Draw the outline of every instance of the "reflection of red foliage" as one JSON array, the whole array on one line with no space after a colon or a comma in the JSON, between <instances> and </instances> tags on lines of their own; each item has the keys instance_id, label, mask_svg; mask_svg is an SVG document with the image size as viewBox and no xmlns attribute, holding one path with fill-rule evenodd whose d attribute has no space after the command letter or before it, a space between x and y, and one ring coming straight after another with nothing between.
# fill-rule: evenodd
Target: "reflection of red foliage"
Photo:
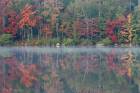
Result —
<instances>
[{"instance_id":1,"label":"reflection of red foliage","mask_svg":"<svg viewBox=\"0 0 140 93\"><path fill-rule=\"evenodd\" d=\"M12 93L12 88L3 88L2 91L2 93Z\"/></svg>"},{"instance_id":2,"label":"reflection of red foliage","mask_svg":"<svg viewBox=\"0 0 140 93\"><path fill-rule=\"evenodd\" d=\"M21 80L22 84L23 84L27 87L28 87L32 86L32 82L37 79L35 77L33 73L33 72L36 68L36 66L35 65L31 65L25 66L24 64L20 64L18 68L21 74Z\"/></svg>"},{"instance_id":3,"label":"reflection of red foliage","mask_svg":"<svg viewBox=\"0 0 140 93\"><path fill-rule=\"evenodd\" d=\"M130 77L128 73L127 75L128 72L128 68L129 69L127 66L127 64L119 63L120 64L116 63L114 62L116 62L115 59L115 57L118 55L115 55L115 51L113 51L107 55L107 63L109 71L115 71L118 75L122 76L126 75L129 77Z\"/></svg>"},{"instance_id":4,"label":"reflection of red foliage","mask_svg":"<svg viewBox=\"0 0 140 93\"><path fill-rule=\"evenodd\" d=\"M3 84L4 86L2 89L0 86L0 93L12 93L12 81L17 80L21 80L21 84L22 84L26 87L31 87L33 83L33 82L37 80L36 77L36 65L34 64L30 64L26 65L18 62L15 58L8 58L4 60L0 65L0 84ZM7 72L3 71L3 66L4 64L7 68L7 71L5 71Z\"/></svg>"},{"instance_id":5,"label":"reflection of red foliage","mask_svg":"<svg viewBox=\"0 0 140 93\"><path fill-rule=\"evenodd\" d=\"M94 55L87 55L89 56L83 55L85 56L81 56L77 59L79 60L76 60L74 66L77 71L82 71L88 68L89 73L90 72L95 71L96 68L98 68L97 57Z\"/></svg>"},{"instance_id":6,"label":"reflection of red foliage","mask_svg":"<svg viewBox=\"0 0 140 93\"><path fill-rule=\"evenodd\" d=\"M127 69L125 68L117 68L117 72L120 76L124 76L127 72Z\"/></svg>"},{"instance_id":7,"label":"reflection of red foliage","mask_svg":"<svg viewBox=\"0 0 140 93\"><path fill-rule=\"evenodd\" d=\"M110 71L113 70L115 70L117 65L114 63L114 58L115 56L113 51L107 55L107 63Z\"/></svg>"}]
</instances>

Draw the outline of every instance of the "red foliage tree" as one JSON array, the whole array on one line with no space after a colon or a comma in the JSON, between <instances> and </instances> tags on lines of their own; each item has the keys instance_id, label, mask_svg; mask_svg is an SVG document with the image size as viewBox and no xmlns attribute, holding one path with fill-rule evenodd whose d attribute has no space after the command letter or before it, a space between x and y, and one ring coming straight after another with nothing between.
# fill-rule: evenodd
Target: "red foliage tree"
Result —
<instances>
[{"instance_id":1,"label":"red foliage tree","mask_svg":"<svg viewBox=\"0 0 140 93\"><path fill-rule=\"evenodd\" d=\"M98 32L99 32L98 24L98 20L96 19L78 19L76 22L76 30L80 37L84 37L93 36Z\"/></svg>"},{"instance_id":2,"label":"red foliage tree","mask_svg":"<svg viewBox=\"0 0 140 93\"><path fill-rule=\"evenodd\" d=\"M12 0L0 0L0 7L1 11L0 12L0 16L4 16L8 11L7 10L9 6L12 2Z\"/></svg>"},{"instance_id":3,"label":"red foliage tree","mask_svg":"<svg viewBox=\"0 0 140 93\"><path fill-rule=\"evenodd\" d=\"M19 22L19 28L22 28L26 25L33 27L37 24L37 17L35 16L36 12L37 11L33 11L33 6L28 4L27 3L21 12L21 20Z\"/></svg>"},{"instance_id":4,"label":"red foliage tree","mask_svg":"<svg viewBox=\"0 0 140 93\"><path fill-rule=\"evenodd\" d=\"M48 24L44 24L42 28L42 32L43 32L45 36L50 36L48 37L52 36L51 26Z\"/></svg>"},{"instance_id":5,"label":"red foliage tree","mask_svg":"<svg viewBox=\"0 0 140 93\"><path fill-rule=\"evenodd\" d=\"M118 37L116 33L115 34L116 28L118 28L122 29L124 25L126 22L126 21L125 17L121 17L113 20L107 20L106 24L106 28L105 32L106 30L106 35L111 39L113 43L117 43L118 39Z\"/></svg>"},{"instance_id":6,"label":"red foliage tree","mask_svg":"<svg viewBox=\"0 0 140 93\"><path fill-rule=\"evenodd\" d=\"M19 16L16 12L12 11L14 12L10 12L7 16L8 16L8 26L7 26L2 30L6 33L10 33L9 34L15 35L19 27L18 26Z\"/></svg>"}]
</instances>

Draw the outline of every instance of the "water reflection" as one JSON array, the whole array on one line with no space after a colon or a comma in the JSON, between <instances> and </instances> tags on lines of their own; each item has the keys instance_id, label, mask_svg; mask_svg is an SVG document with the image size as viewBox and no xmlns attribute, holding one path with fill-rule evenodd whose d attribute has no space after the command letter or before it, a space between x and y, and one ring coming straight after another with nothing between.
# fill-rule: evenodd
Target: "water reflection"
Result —
<instances>
[{"instance_id":1,"label":"water reflection","mask_svg":"<svg viewBox=\"0 0 140 93\"><path fill-rule=\"evenodd\" d=\"M42 48L22 47L18 48L1 48L0 51L0 93L139 93L140 83L140 66L139 62L140 58L139 55L140 53L139 48L133 48L129 49L119 48Z\"/></svg>"}]
</instances>

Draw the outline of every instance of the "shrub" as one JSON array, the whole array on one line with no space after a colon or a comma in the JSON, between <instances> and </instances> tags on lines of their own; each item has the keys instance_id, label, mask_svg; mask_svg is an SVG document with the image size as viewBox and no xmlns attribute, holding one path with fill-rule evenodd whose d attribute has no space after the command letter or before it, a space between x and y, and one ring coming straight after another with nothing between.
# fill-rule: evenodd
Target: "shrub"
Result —
<instances>
[{"instance_id":1,"label":"shrub","mask_svg":"<svg viewBox=\"0 0 140 93\"><path fill-rule=\"evenodd\" d=\"M56 46L57 43L60 43L60 40L56 38L52 38L54 39L49 39L45 42L47 42L46 45L55 46Z\"/></svg>"},{"instance_id":2,"label":"shrub","mask_svg":"<svg viewBox=\"0 0 140 93\"><path fill-rule=\"evenodd\" d=\"M60 43L59 39L53 38L55 39L40 38L42 39L35 39L27 40L23 42L23 45L34 46L47 46L45 45L50 46L56 46L57 43Z\"/></svg>"},{"instance_id":3,"label":"shrub","mask_svg":"<svg viewBox=\"0 0 140 93\"><path fill-rule=\"evenodd\" d=\"M75 40L68 38L63 40L63 44L66 46L73 45L75 45L74 41Z\"/></svg>"},{"instance_id":4,"label":"shrub","mask_svg":"<svg viewBox=\"0 0 140 93\"><path fill-rule=\"evenodd\" d=\"M80 41L80 45L84 46L89 45L89 46L93 45L93 41L88 39L81 39Z\"/></svg>"},{"instance_id":5,"label":"shrub","mask_svg":"<svg viewBox=\"0 0 140 93\"><path fill-rule=\"evenodd\" d=\"M12 36L11 34L2 34L0 37L0 45L9 45L13 43Z\"/></svg>"},{"instance_id":6,"label":"shrub","mask_svg":"<svg viewBox=\"0 0 140 93\"><path fill-rule=\"evenodd\" d=\"M101 44L105 45L105 46L113 44L112 43L112 42L109 38L105 38L105 39L100 40L102 41L97 42L97 44Z\"/></svg>"}]
</instances>

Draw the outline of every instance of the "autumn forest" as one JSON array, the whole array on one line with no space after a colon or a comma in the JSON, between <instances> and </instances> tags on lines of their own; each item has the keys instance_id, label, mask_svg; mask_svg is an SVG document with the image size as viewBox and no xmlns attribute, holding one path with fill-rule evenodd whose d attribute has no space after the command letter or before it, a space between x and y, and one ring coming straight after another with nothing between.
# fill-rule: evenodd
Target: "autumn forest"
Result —
<instances>
[{"instance_id":1,"label":"autumn forest","mask_svg":"<svg viewBox=\"0 0 140 93\"><path fill-rule=\"evenodd\" d=\"M0 69L0 93L140 93L140 47L139 49L140 41L140 0L0 0Z\"/></svg>"},{"instance_id":2,"label":"autumn forest","mask_svg":"<svg viewBox=\"0 0 140 93\"><path fill-rule=\"evenodd\" d=\"M0 0L0 7L1 8L0 15L0 45L16 45L20 46L24 45L35 46L43 46L45 45L50 46L54 46L58 43L68 46L78 45L83 46L88 45L90 46L98 44L102 44L106 46L111 46L116 44L122 46L126 46L131 45L135 46L140 44L139 29L140 31L140 16L139 11L140 13L139 1L137 0L81 0Z\"/></svg>"}]
</instances>

